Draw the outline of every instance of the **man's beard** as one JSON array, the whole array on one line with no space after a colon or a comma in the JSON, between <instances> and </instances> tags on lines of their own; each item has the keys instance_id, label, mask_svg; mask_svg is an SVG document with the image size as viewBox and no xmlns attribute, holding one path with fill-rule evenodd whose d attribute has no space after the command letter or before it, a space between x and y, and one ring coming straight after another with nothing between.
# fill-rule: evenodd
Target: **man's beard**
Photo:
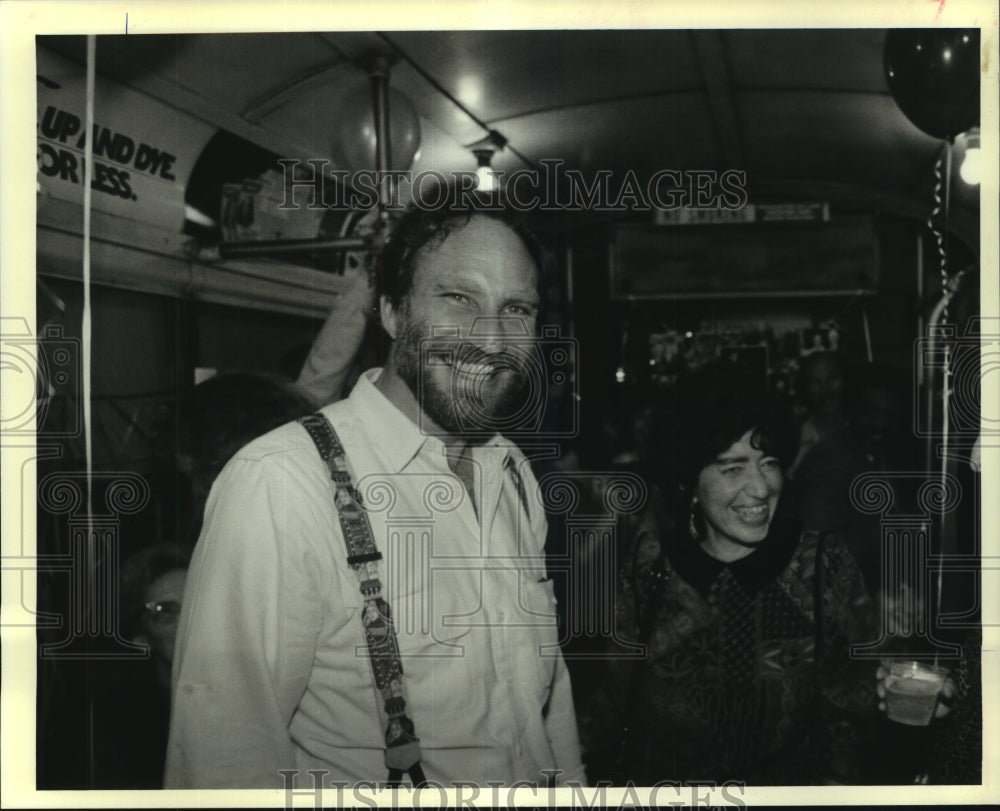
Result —
<instances>
[{"instance_id":1,"label":"man's beard","mask_svg":"<svg viewBox=\"0 0 1000 811\"><path fill-rule=\"evenodd\" d=\"M472 342L453 339L428 339L429 328L416 320L405 315L393 349L397 374L412 392L422 411L435 425L420 425L424 433L437 433L434 427L452 435L491 434L523 428L531 415L527 413L531 393L526 363L530 346L519 343L515 352L507 349L494 353L485 353ZM497 369L493 373L477 374L463 371L487 366Z\"/></svg>"}]
</instances>

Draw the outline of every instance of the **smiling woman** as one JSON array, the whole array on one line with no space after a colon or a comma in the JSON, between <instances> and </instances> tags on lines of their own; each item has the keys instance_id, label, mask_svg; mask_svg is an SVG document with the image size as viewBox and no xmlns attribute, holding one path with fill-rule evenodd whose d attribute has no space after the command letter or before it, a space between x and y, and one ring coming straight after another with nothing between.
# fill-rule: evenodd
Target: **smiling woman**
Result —
<instances>
[{"instance_id":1,"label":"smiling woman","mask_svg":"<svg viewBox=\"0 0 1000 811\"><path fill-rule=\"evenodd\" d=\"M707 366L681 386L676 417L667 430L677 467L676 534L647 530L626 541L618 583L617 626L620 640L646 645L646 660L610 659L603 689L582 723L591 779L631 780L642 785L697 776L721 783L732 780L759 785L789 785L860 780L856 754L865 717L874 711L874 682L870 673L851 668L849 645L867 640L872 612L856 566L839 538L801 532L779 509L783 468L795 455L790 423L734 366Z\"/></svg>"},{"instance_id":2,"label":"smiling woman","mask_svg":"<svg viewBox=\"0 0 1000 811\"><path fill-rule=\"evenodd\" d=\"M741 368L728 364L709 365L689 378L678 395L679 404L675 446L676 474L682 496L677 505L690 513L680 525L687 526L691 536L709 556L727 562L738 560L753 552L767 539L783 488L783 472L794 456L795 445L790 419Z\"/></svg>"},{"instance_id":3,"label":"smiling woman","mask_svg":"<svg viewBox=\"0 0 1000 811\"><path fill-rule=\"evenodd\" d=\"M737 560L751 553L766 537L777 506L783 483L779 460L754 445L754 432L749 430L700 472L692 505L700 509L704 526L703 549L717 559L729 561Z\"/></svg>"}]
</instances>

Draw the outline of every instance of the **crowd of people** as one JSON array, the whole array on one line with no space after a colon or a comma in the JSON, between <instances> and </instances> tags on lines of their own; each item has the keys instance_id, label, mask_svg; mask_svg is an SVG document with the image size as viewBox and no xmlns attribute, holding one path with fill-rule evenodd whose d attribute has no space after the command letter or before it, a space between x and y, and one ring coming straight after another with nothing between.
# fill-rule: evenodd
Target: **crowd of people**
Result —
<instances>
[{"instance_id":1,"label":"crowd of people","mask_svg":"<svg viewBox=\"0 0 1000 811\"><path fill-rule=\"evenodd\" d=\"M589 497L600 502L607 479L595 475L629 466L648 485L646 507L635 515L612 516L619 531L562 547L576 570L598 570L611 558L618 566L609 574L613 633L567 640L563 589L545 546L565 526L549 519L530 449L517 420L531 399L526 358L539 327L549 259L532 229L501 205L476 211L445 205L409 211L395 227L370 295L327 324L298 385L260 375L222 375L194 389L180 405L178 467L190 487L189 515L179 545L146 549L124 567L131 635L152 651L141 684L157 719L141 746L134 732L118 729L123 771L168 788L282 788L287 770L322 770L332 781L515 783L740 781L748 785L806 785L912 781L979 782L981 732L977 637L969 636L942 687L937 719L920 731L925 757L874 768L871 754L899 733L884 716L886 671L850 649L879 638L880 528L851 508L850 483L860 473L894 465L895 402L875 374L849 381L840 355L818 351L802 361L797 417L735 363L714 363L681 377L639 447L597 458L585 448L560 468L568 478L589 476ZM383 367L350 373L357 346L343 325L364 324L371 301L390 345Z\"/></svg>"}]
</instances>

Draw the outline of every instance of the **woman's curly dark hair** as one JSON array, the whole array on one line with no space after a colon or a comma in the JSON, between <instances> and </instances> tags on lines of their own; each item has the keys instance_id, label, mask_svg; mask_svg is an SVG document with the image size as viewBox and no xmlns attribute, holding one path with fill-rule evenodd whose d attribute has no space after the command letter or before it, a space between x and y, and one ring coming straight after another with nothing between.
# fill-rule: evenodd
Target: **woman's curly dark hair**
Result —
<instances>
[{"instance_id":1,"label":"woman's curly dark hair","mask_svg":"<svg viewBox=\"0 0 1000 811\"><path fill-rule=\"evenodd\" d=\"M674 408L675 418L669 443L672 447L676 480L685 490L693 489L702 470L748 431L752 431L751 445L778 459L784 469L790 465L796 454L797 440L790 412L770 395L763 381L754 379L745 369L731 362L717 362L706 366L692 373L678 384Z\"/></svg>"}]
</instances>

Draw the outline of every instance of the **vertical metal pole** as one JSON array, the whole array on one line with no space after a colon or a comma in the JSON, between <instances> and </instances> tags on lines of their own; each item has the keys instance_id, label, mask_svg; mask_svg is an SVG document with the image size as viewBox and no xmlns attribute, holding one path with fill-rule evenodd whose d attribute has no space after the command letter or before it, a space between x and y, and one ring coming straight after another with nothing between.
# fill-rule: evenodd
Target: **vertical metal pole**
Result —
<instances>
[{"instance_id":1,"label":"vertical metal pole","mask_svg":"<svg viewBox=\"0 0 1000 811\"><path fill-rule=\"evenodd\" d=\"M387 226L389 217L387 207L388 201L392 199L392 179L389 174L391 151L391 139L389 121L389 85L390 63L385 55L379 54L373 57L371 72L372 95L376 138L375 168L379 186L378 213L380 226Z\"/></svg>"},{"instance_id":2,"label":"vertical metal pole","mask_svg":"<svg viewBox=\"0 0 1000 811\"><path fill-rule=\"evenodd\" d=\"M566 302L568 327L568 336L572 338L575 333L575 308L573 278L573 253L572 248L567 248L566 250L565 271L566 269L565 278Z\"/></svg>"},{"instance_id":3,"label":"vertical metal pole","mask_svg":"<svg viewBox=\"0 0 1000 811\"><path fill-rule=\"evenodd\" d=\"M90 239L91 235L91 203L93 170L96 69L96 36L88 35L86 43L86 92L83 201L83 290L84 298L81 330L83 363L82 388L86 467L86 512L88 528L86 547L86 592L92 594L95 583L97 564L97 551L93 540L92 523L93 451L91 421L91 352L92 348L91 273ZM88 743L87 761L88 767L88 784L92 789L96 783L94 696L88 685L87 695L88 709L87 717ZM81 606L83 612L93 606ZM91 616L88 621L94 622L95 618Z\"/></svg>"},{"instance_id":4,"label":"vertical metal pole","mask_svg":"<svg viewBox=\"0 0 1000 811\"><path fill-rule=\"evenodd\" d=\"M924 265L922 232L918 232L916 236L916 290L917 312L917 339L924 338L925 326L923 311L924 303ZM917 390L919 393L924 382L924 363L917 363Z\"/></svg>"}]
</instances>

